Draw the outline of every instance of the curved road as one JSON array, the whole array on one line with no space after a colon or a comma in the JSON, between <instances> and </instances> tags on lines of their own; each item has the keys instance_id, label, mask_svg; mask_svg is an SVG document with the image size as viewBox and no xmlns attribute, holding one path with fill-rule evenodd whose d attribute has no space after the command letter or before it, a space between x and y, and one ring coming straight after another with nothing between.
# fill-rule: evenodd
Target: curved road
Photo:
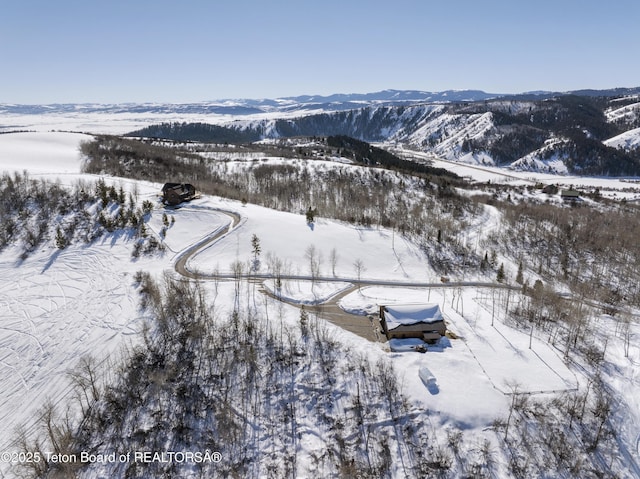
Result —
<instances>
[{"instance_id":1,"label":"curved road","mask_svg":"<svg viewBox=\"0 0 640 479\"><path fill-rule=\"evenodd\" d=\"M386 339L379 334L379 328L376 321L367 316L351 314L343 310L338 304L339 300L362 286L418 287L439 288L480 287L500 289L521 289L519 287L496 283L478 282L431 282L368 280L344 277L331 277L303 275L281 275L279 279L330 282L346 282L351 283L350 287L322 303L311 306L306 306L307 310L351 332L371 341L382 341ZM211 210L227 215L231 220L228 226L215 232L181 252L177 258L174 266L177 273L184 277L192 279L210 279L229 280L239 278L235 273L220 273L216 274L190 271L187 266L188 261L202 250L229 233L240 223L241 217L238 213L219 209L211 208ZM276 278L273 274L252 274L240 274L240 278L251 281L256 281ZM259 288L261 292L288 304L299 307L300 305L270 293L265 288Z\"/></svg>"},{"instance_id":2,"label":"curved road","mask_svg":"<svg viewBox=\"0 0 640 479\"><path fill-rule=\"evenodd\" d=\"M208 278L213 279L217 277L214 275L206 275L190 271L187 267L187 262L200 251L209 245L227 234L237 226L241 219L240 215L234 212L212 208L212 210L226 215L230 217L231 221L227 228L218 231L182 251L177 258L174 266L177 273L187 278L196 279Z\"/></svg>"}]
</instances>

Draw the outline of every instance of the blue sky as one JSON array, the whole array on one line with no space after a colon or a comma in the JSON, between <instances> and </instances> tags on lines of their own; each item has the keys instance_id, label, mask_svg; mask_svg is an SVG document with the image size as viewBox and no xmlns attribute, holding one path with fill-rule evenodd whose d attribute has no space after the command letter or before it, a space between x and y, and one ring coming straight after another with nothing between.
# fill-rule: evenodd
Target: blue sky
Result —
<instances>
[{"instance_id":1,"label":"blue sky","mask_svg":"<svg viewBox=\"0 0 640 479\"><path fill-rule=\"evenodd\" d=\"M563 0L530 2L465 0L323 1L110 0L0 0L0 103L109 102L186 102L230 98L270 98L303 94L362 93L387 89L413 89L436 91L451 89L481 89L492 93L640 86L640 28L640 3L636 0Z\"/></svg>"}]
</instances>

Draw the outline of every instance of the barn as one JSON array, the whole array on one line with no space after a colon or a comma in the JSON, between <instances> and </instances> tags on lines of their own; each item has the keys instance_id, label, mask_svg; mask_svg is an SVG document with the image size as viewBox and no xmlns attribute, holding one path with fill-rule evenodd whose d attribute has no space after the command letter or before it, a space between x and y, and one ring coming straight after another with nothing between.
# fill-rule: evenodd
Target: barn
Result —
<instances>
[{"instance_id":1,"label":"barn","mask_svg":"<svg viewBox=\"0 0 640 479\"><path fill-rule=\"evenodd\" d=\"M435 342L445 335L446 331L446 325L442 314L438 304L428 303L424 304L380 305L380 320L381 328L388 339L401 338L419 338L426 342Z\"/></svg>"}]
</instances>

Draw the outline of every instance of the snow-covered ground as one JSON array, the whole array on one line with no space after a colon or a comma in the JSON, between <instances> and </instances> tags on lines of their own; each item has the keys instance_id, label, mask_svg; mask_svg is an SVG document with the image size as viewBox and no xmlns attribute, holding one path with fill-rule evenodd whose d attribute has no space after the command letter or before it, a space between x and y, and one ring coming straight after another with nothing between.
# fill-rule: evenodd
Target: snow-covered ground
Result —
<instances>
[{"instance_id":1,"label":"snow-covered ground","mask_svg":"<svg viewBox=\"0 0 640 479\"><path fill-rule=\"evenodd\" d=\"M2 380L0 391L0 450L7 450L15 428L22 424L30 427L38 416L38 412L48 398L57 403L69 399L68 372L74 368L83 356L91 355L100 362L131 340L136 341L141 324L137 295L133 285L133 273L139 269L157 268L155 262L143 261L132 263L130 249L115 237L105 239L89 247L73 246L61 251L50 249L40 251L22 262L17 262L15 251L7 250L0 257L0 305L2 312L0 323L0 376Z\"/></svg>"},{"instance_id":2,"label":"snow-covered ground","mask_svg":"<svg viewBox=\"0 0 640 479\"><path fill-rule=\"evenodd\" d=\"M219 210L240 214L240 224L189 259L188 268L208 274L232 272L234 263L244 265L246 272L268 273L279 267L282 274L305 277L306 282L287 281L280 292L291 302L310 303L326 300L348 287L348 281L358 278L377 281L430 282L439 279L418 247L390 230L358 227L321 218L309 226L304 215L279 212L218 198L204 197L176 210L166 210L168 221L165 256L133 261L127 239L114 233L89 246L76 246L60 251L50 245L20 263L11 248L0 254L0 374L0 452L9 448L15 425L33 426L36 414L47 398L62 402L70 390L65 374L84 355L90 353L102 360L135 338L143 322L132 275L140 269L158 275L173 268L173 262L183 251L229 226L230 218ZM574 389L583 381L580 371L569 369L546 338L517 331L503 323L505 291L473 288L394 288L380 285L354 291L339 302L344 310L362 314L375 312L379 303L434 302L440 304L450 328L460 339L444 338L426 353L385 353L385 347L343 331L337 337L363 353L390 357L412 402L434 413L432 419L438 425L452 424L482 436L496 418L505 417L510 401L509 392L547 393ZM63 185L76 178L95 180L96 176L81 174L78 146L86 135L56 132L0 134L0 171L19 171L26 169L42 178L62 178ZM616 179L571 178L500 170L496 168L459 165L443 162L435 164L478 179L525 185L540 181L617 189L631 186ZM618 345L607 350L612 385L626 404L637 407L640 387L637 380L640 351L635 345L626 359ZM637 410L617 419L629 438L640 435ZM417 374L425 365L435 375L437 387L426 387ZM157 234L163 227L163 209L157 207L148 223ZM152 198L160 185L138 182L136 187L143 197ZM259 238L261 249L257 268L252 247L253 234ZM343 282L309 283L312 277L340 278ZM495 226L496 209L487 209L487 222ZM113 179L116 184L135 185L131 180ZM276 285L269 279L264 287L274 293ZM640 460L640 451L634 451L636 461ZM634 339L640 334L634 325Z\"/></svg>"},{"instance_id":3,"label":"snow-covered ground","mask_svg":"<svg viewBox=\"0 0 640 479\"><path fill-rule=\"evenodd\" d=\"M24 133L4 134L0 135L0 171L27 171L31 174L67 174L80 172L80 153L78 148L80 141L90 140L92 136L74 133L44 132L22 132Z\"/></svg>"},{"instance_id":4,"label":"snow-covered ground","mask_svg":"<svg viewBox=\"0 0 640 479\"><path fill-rule=\"evenodd\" d=\"M636 149L640 147L640 128L636 128L625 132L607 140L604 143L608 146L614 147L619 149L630 150Z\"/></svg>"},{"instance_id":5,"label":"snow-covered ground","mask_svg":"<svg viewBox=\"0 0 640 479\"><path fill-rule=\"evenodd\" d=\"M229 273L233 262L250 263L253 257L251 240L254 234L260 240L261 250L259 273L274 272L273 263L278 261L282 264L281 271L283 275L326 277L358 278L357 260L364 262L360 274L362 278L381 280L397 280L432 281L436 278L426 259L417 246L390 230L356 226L320 218L309 226L303 214L284 213L249 204L242 207L239 203L216 199L203 199L199 204L234 211L245 218L237 228L228 235L203 250L190 260L188 266L206 273L216 270ZM311 257L318 264L317 273L311 269Z\"/></svg>"},{"instance_id":6,"label":"snow-covered ground","mask_svg":"<svg viewBox=\"0 0 640 479\"><path fill-rule=\"evenodd\" d=\"M87 111L80 108L75 111L57 112L46 114L6 113L0 114L0 132L11 131L33 131L37 132L60 131L86 132L93 134L122 134L154 124L179 121L198 122L208 122L213 123L227 118L220 115L213 115L195 114L187 115L175 113L171 114L163 113L134 113L125 111L104 113Z\"/></svg>"},{"instance_id":7,"label":"snow-covered ground","mask_svg":"<svg viewBox=\"0 0 640 479\"><path fill-rule=\"evenodd\" d=\"M0 405L0 451L8 451L18 426L33 428L44 402L62 403L71 399L71 387L68 374L84 356L91 355L98 361L103 361L127 344L137 341L142 319L138 307L138 297L134 285L133 274L140 269L159 272L171 264L148 259L131 261L131 246L122 235L116 233L102 238L92 245L73 245L61 251L49 245L36 251L25 260L19 260L19 251L11 246L0 254ZM90 181L97 179L80 173L79 143L86 139L85 135L62 133L18 133L0 135L0 172L28 172L34 178L59 179L61 184L68 185L81 178ZM9 464L0 464L0 473L10 473ZM140 192L148 194L153 191L141 183Z\"/></svg>"}]
</instances>

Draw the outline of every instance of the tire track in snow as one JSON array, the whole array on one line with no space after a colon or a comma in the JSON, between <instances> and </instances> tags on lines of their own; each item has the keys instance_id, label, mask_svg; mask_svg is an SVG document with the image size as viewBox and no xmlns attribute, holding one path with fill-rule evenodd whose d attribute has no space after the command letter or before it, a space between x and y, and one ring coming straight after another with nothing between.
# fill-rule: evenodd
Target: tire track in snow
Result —
<instances>
[{"instance_id":1,"label":"tire track in snow","mask_svg":"<svg viewBox=\"0 0 640 479\"><path fill-rule=\"evenodd\" d=\"M66 376L66 371L75 365L80 356L91 354L100 360L119 345L121 336L137 333L134 322L124 320L126 310L136 311L130 287L124 283L122 273L108 243L59 253L55 262L45 255L39 254L22 263L0 262L0 268L7 273L0 278L0 368L5 378L0 396L3 405L0 411L0 451L10 450L13 444L15 426L22 424L26 430L37 432L39 407L50 397L55 404L62 404L74 394ZM6 471L0 467L0 477Z\"/></svg>"}]
</instances>

